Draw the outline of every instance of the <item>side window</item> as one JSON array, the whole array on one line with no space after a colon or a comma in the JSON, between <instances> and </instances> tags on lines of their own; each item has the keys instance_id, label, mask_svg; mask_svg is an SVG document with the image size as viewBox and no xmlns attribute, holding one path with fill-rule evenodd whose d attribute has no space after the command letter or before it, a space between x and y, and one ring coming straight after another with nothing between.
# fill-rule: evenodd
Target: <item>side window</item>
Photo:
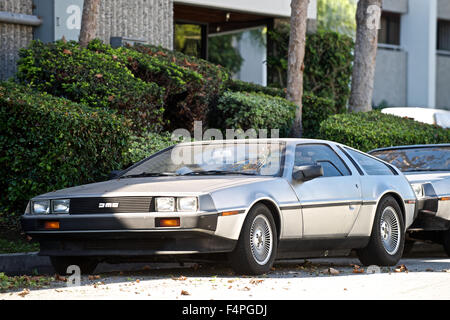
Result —
<instances>
[{"instance_id":1,"label":"side window","mask_svg":"<svg viewBox=\"0 0 450 320\"><path fill-rule=\"evenodd\" d=\"M385 164L372 158L365 155L359 152L349 149L346 148L347 152L353 157L366 172L369 175L394 175L394 174L390 168Z\"/></svg>"},{"instance_id":2,"label":"side window","mask_svg":"<svg viewBox=\"0 0 450 320\"><path fill-rule=\"evenodd\" d=\"M306 144L301 145L297 145L295 153L295 166L308 165L306 164L318 163L322 165L324 173L324 177L345 176L351 175L351 173L345 164L333 150L328 146L324 145Z\"/></svg>"}]
</instances>

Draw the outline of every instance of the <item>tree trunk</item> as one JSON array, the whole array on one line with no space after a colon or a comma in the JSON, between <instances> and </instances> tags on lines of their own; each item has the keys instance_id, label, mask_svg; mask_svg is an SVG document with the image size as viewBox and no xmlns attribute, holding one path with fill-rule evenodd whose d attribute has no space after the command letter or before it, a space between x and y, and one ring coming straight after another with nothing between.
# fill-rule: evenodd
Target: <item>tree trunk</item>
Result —
<instances>
[{"instance_id":1,"label":"tree trunk","mask_svg":"<svg viewBox=\"0 0 450 320\"><path fill-rule=\"evenodd\" d=\"M100 0L84 0L81 27L79 39L79 42L82 47L87 47L88 43L95 38L96 34L97 26L97 19Z\"/></svg>"},{"instance_id":2,"label":"tree trunk","mask_svg":"<svg viewBox=\"0 0 450 320\"><path fill-rule=\"evenodd\" d=\"M291 0L291 22L288 57L287 86L287 99L295 103L297 107L294 124L291 133L291 137L302 137L302 106L303 84L303 77L305 49L307 22L307 13L309 2L309 0Z\"/></svg>"},{"instance_id":3,"label":"tree trunk","mask_svg":"<svg viewBox=\"0 0 450 320\"><path fill-rule=\"evenodd\" d=\"M376 60L378 33L378 29L382 4L382 0L359 0L357 7L356 19L357 25L357 29L354 56L354 61L352 77L351 94L349 104L349 111L354 112L364 112L372 110L372 100Z\"/></svg>"}]
</instances>

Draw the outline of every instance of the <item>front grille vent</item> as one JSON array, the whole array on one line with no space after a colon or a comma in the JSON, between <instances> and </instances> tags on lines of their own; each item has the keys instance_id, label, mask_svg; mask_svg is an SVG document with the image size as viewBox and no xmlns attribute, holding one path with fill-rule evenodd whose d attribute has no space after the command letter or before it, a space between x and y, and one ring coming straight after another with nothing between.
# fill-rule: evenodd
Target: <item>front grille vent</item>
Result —
<instances>
[{"instance_id":1,"label":"front grille vent","mask_svg":"<svg viewBox=\"0 0 450 320\"><path fill-rule=\"evenodd\" d=\"M129 213L150 212L151 207L152 197L97 197L93 198L74 198L70 199L70 214L92 214L115 213Z\"/></svg>"}]
</instances>

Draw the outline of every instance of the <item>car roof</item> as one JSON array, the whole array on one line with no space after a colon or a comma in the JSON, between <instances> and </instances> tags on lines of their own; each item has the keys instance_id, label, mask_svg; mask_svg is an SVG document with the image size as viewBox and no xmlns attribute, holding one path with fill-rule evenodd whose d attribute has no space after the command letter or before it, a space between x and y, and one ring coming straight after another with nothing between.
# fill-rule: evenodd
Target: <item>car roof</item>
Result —
<instances>
[{"instance_id":1,"label":"car roof","mask_svg":"<svg viewBox=\"0 0 450 320\"><path fill-rule=\"evenodd\" d=\"M419 148L423 148L442 147L450 147L450 143L444 143L442 144L424 144L412 145L396 146L381 148L379 148L368 151L369 154L373 152L381 151L394 150L408 149Z\"/></svg>"},{"instance_id":2,"label":"car roof","mask_svg":"<svg viewBox=\"0 0 450 320\"><path fill-rule=\"evenodd\" d=\"M178 144L179 146L186 145L210 144L215 144L236 143L282 143L291 144L314 143L324 143L339 144L331 141L316 139L298 138L267 138L265 139L239 139L217 140L209 140L189 142L185 142Z\"/></svg>"}]
</instances>

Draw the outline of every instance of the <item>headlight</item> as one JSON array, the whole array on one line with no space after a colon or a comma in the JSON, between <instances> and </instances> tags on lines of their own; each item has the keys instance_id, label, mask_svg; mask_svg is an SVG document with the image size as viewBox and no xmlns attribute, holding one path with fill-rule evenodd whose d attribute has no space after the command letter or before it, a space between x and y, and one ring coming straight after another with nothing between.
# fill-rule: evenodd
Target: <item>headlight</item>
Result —
<instances>
[{"instance_id":1,"label":"headlight","mask_svg":"<svg viewBox=\"0 0 450 320\"><path fill-rule=\"evenodd\" d=\"M197 211L197 198L195 197L180 197L182 198L177 198L177 207L178 211Z\"/></svg>"},{"instance_id":2,"label":"headlight","mask_svg":"<svg viewBox=\"0 0 450 320\"><path fill-rule=\"evenodd\" d=\"M175 199L172 197L158 197L157 199L156 197L155 203L156 211L161 212L166 212L175 211Z\"/></svg>"},{"instance_id":3,"label":"headlight","mask_svg":"<svg viewBox=\"0 0 450 320\"><path fill-rule=\"evenodd\" d=\"M52 212L58 214L65 214L69 213L70 204L70 200L68 199L61 199L57 200L53 200L52 203L53 209L52 207Z\"/></svg>"},{"instance_id":4,"label":"headlight","mask_svg":"<svg viewBox=\"0 0 450 320\"><path fill-rule=\"evenodd\" d=\"M33 214L49 214L50 210L50 201L48 200L44 200L40 201L34 201L33 204Z\"/></svg>"},{"instance_id":5,"label":"headlight","mask_svg":"<svg viewBox=\"0 0 450 320\"><path fill-rule=\"evenodd\" d=\"M421 198L424 197L424 193L423 186L422 184L411 184L412 188L415 193L417 198Z\"/></svg>"}]
</instances>

